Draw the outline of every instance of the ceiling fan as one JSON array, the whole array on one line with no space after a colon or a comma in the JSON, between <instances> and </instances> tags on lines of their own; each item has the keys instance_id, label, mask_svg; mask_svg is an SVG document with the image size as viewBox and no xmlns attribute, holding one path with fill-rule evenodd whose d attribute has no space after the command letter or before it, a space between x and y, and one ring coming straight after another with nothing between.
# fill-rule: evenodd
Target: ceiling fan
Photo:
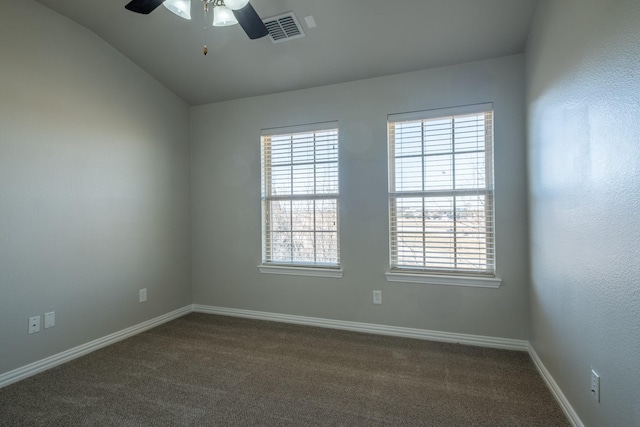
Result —
<instances>
[{"instance_id":1,"label":"ceiling fan","mask_svg":"<svg viewBox=\"0 0 640 427\"><path fill-rule=\"evenodd\" d=\"M257 39L266 36L269 32L262 20L249 2L249 0L201 0L204 6L206 20L206 13L212 5L214 14L213 23L214 26L225 26L239 23L247 35L251 39ZM191 0L131 0L124 8L134 12L144 14L148 14L154 10L162 4L173 13L185 19L191 19L190 12L190 6Z\"/></svg>"}]
</instances>

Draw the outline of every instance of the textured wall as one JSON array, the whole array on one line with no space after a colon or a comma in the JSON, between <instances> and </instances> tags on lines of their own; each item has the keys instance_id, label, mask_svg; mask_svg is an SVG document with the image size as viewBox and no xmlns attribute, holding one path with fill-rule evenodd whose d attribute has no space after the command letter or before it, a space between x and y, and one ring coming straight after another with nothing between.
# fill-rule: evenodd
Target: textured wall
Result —
<instances>
[{"instance_id":1,"label":"textured wall","mask_svg":"<svg viewBox=\"0 0 640 427\"><path fill-rule=\"evenodd\" d=\"M92 33L32 1L1 1L0 25L0 374L176 309L191 303L189 248L189 113L188 106ZM27 318L53 309L56 313L57 326L27 336ZM138 288L148 287L148 303L138 303Z\"/></svg>"},{"instance_id":2,"label":"textured wall","mask_svg":"<svg viewBox=\"0 0 640 427\"><path fill-rule=\"evenodd\" d=\"M512 56L487 61L228 102L192 108L192 179L193 281L194 303L243 309L518 339L527 339L528 299L528 273L525 166L524 56ZM388 267L388 221L386 114L494 101L495 115L497 254L497 269L504 282L501 288L494 289L395 283L387 282L384 274ZM340 138L340 200L341 258L344 270L343 279L315 278L261 274L256 267L261 262L260 129L333 120L339 120ZM373 289L383 290L383 305L372 305Z\"/></svg>"},{"instance_id":3,"label":"textured wall","mask_svg":"<svg viewBox=\"0 0 640 427\"><path fill-rule=\"evenodd\" d=\"M640 426L640 248L640 81L640 2L634 0L546 1L539 4L527 50L531 241L532 274L531 307L532 316L531 343L586 426ZM590 398L590 371L593 367L601 375L601 404Z\"/></svg>"}]
</instances>

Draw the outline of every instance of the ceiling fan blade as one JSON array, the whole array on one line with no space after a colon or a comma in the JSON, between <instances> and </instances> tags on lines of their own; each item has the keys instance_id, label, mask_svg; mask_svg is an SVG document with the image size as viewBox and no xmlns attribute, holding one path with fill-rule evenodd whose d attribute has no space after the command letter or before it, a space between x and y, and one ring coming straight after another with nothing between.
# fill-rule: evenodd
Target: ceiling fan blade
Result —
<instances>
[{"instance_id":1,"label":"ceiling fan blade","mask_svg":"<svg viewBox=\"0 0 640 427\"><path fill-rule=\"evenodd\" d=\"M127 9L134 12L144 14L148 14L154 10L166 0L132 0L124 7Z\"/></svg>"},{"instance_id":2,"label":"ceiling fan blade","mask_svg":"<svg viewBox=\"0 0 640 427\"><path fill-rule=\"evenodd\" d=\"M265 36L269 34L269 32L262 20L249 2L247 5L238 10L234 10L233 12L238 22L250 39L257 39Z\"/></svg>"}]
</instances>

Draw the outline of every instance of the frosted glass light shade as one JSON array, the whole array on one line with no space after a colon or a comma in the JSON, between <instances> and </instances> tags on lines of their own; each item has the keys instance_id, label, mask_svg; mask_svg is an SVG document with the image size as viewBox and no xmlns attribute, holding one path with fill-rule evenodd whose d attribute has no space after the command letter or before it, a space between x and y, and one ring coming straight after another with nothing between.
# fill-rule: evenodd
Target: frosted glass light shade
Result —
<instances>
[{"instance_id":1,"label":"frosted glass light shade","mask_svg":"<svg viewBox=\"0 0 640 427\"><path fill-rule=\"evenodd\" d=\"M185 19L190 20L191 18L190 12L191 6L191 0L165 0L163 3L164 6L173 13Z\"/></svg>"},{"instance_id":2,"label":"frosted glass light shade","mask_svg":"<svg viewBox=\"0 0 640 427\"><path fill-rule=\"evenodd\" d=\"M224 0L225 4L229 9L233 10L237 10L241 9L246 6L249 2L249 0Z\"/></svg>"},{"instance_id":3,"label":"frosted glass light shade","mask_svg":"<svg viewBox=\"0 0 640 427\"><path fill-rule=\"evenodd\" d=\"M228 26L233 25L238 23L231 9L225 6L216 6L213 11L214 18L213 19L213 26Z\"/></svg>"}]
</instances>

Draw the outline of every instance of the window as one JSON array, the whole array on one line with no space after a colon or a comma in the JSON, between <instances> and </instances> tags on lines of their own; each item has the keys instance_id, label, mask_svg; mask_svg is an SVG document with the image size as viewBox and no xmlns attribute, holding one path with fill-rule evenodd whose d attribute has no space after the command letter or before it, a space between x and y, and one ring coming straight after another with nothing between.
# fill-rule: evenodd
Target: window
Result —
<instances>
[{"instance_id":1,"label":"window","mask_svg":"<svg viewBox=\"0 0 640 427\"><path fill-rule=\"evenodd\" d=\"M390 247L390 262L391 272L489 276L495 276L494 229L493 153L493 115L491 103L458 108L394 115L390 115L388 121L389 163Z\"/></svg>"},{"instance_id":2,"label":"window","mask_svg":"<svg viewBox=\"0 0 640 427\"><path fill-rule=\"evenodd\" d=\"M263 266L272 265L295 267L339 267L338 198L338 135L337 122L262 131L262 158Z\"/></svg>"}]
</instances>

